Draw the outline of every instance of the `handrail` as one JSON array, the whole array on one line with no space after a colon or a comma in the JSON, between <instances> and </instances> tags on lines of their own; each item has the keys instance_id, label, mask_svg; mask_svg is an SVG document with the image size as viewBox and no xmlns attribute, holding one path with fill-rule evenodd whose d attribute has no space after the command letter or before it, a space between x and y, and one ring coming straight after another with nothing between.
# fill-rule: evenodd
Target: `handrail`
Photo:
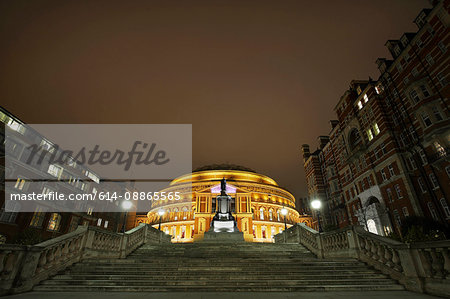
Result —
<instances>
[{"instance_id":1,"label":"handrail","mask_svg":"<svg viewBox=\"0 0 450 299\"><path fill-rule=\"evenodd\" d=\"M425 292L436 295L450 297L450 240L406 244L368 232L361 226L351 226L328 232L320 233L302 223L300 223L275 236L275 243L299 243L303 245L319 258L334 258L345 257L355 258L370 265L400 282L406 289L418 292Z\"/></svg>"},{"instance_id":2,"label":"handrail","mask_svg":"<svg viewBox=\"0 0 450 299\"><path fill-rule=\"evenodd\" d=\"M35 245L20 245L6 244L0 245L0 295L24 292L32 289L34 285L79 261L96 258L124 258L144 243L156 243L161 242L170 243L170 236L146 224L142 224L124 233L115 233L100 228L83 226L78 228L74 231Z\"/></svg>"}]
</instances>

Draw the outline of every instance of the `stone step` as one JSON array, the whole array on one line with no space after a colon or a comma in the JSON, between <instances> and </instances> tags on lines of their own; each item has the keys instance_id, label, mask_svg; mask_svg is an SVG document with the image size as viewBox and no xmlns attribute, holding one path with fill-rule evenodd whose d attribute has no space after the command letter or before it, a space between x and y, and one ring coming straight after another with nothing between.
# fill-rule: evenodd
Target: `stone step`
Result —
<instances>
[{"instance_id":1,"label":"stone step","mask_svg":"<svg viewBox=\"0 0 450 299\"><path fill-rule=\"evenodd\" d=\"M178 279L194 280L231 279L236 276L234 272L232 272L225 274L221 273L221 277L206 277L203 275L188 273L163 276L164 275L144 276L133 273L122 275L112 274L108 275L98 274L59 274L50 279L57 280L66 280L70 279L81 280L83 279L88 280L102 280L106 279L111 280L143 280L144 278L150 280L164 280L171 279L175 277ZM282 280L287 278L292 279L315 279L319 280L324 279L324 280L339 277L347 279L354 279L365 278L369 279L387 278L386 275L377 273L348 273L344 275L340 273L314 274L302 273L299 274L295 273L288 273L284 276L280 276L271 274L264 274L245 276L239 275L240 280L262 279L277 280Z\"/></svg>"},{"instance_id":2,"label":"stone step","mask_svg":"<svg viewBox=\"0 0 450 299\"><path fill-rule=\"evenodd\" d=\"M113 264L119 266L153 265L168 264L198 265L199 263L203 265L218 265L216 266L225 265L240 264L244 262L247 265L257 265L262 263L261 259L224 259L216 260L201 259L195 260L180 258L176 259L148 259L144 260L136 259L110 260L89 260L82 263L85 265L109 265ZM264 259L264 266L288 265L292 265L292 264L304 266L323 265L340 265L344 266L351 265L364 265L356 260L344 261L311 260L298 259L286 260L280 260Z\"/></svg>"},{"instance_id":3,"label":"stone step","mask_svg":"<svg viewBox=\"0 0 450 299\"><path fill-rule=\"evenodd\" d=\"M396 284L388 285L367 285L363 284L345 285L326 285L304 286L299 286L281 287L256 285L258 286L213 286L142 286L141 287L135 286L130 287L118 286L86 286L64 285L56 287L53 285L38 285L33 288L34 291L57 292L128 292L174 292L178 291L187 292L198 292L202 291L207 292L259 292L263 291L280 292L306 292L329 291L368 291L372 290L377 291L400 290L405 290L402 286Z\"/></svg>"},{"instance_id":4,"label":"stone step","mask_svg":"<svg viewBox=\"0 0 450 299\"><path fill-rule=\"evenodd\" d=\"M386 279L348 279L306 280L285 279L275 280L268 280L264 281L258 280L242 280L238 278L227 280L180 280L174 279L161 281L149 280L132 280L128 281L118 280L75 280L71 279L67 280L46 280L42 282L42 285L82 285L121 286L184 286L211 286L209 285L218 286L285 286L334 285L338 284L343 285L353 285L361 283L367 285L379 285L394 284L393 280L385 278Z\"/></svg>"}]
</instances>

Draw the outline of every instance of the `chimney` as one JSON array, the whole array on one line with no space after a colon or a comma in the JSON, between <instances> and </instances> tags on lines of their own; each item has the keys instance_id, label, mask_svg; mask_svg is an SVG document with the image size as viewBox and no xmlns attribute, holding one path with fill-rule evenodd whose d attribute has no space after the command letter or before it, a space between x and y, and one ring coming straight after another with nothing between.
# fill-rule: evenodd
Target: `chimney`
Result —
<instances>
[{"instance_id":1,"label":"chimney","mask_svg":"<svg viewBox=\"0 0 450 299\"><path fill-rule=\"evenodd\" d=\"M303 144L302 147L302 151L304 163L309 157L310 155L310 148L308 144Z\"/></svg>"},{"instance_id":2,"label":"chimney","mask_svg":"<svg viewBox=\"0 0 450 299\"><path fill-rule=\"evenodd\" d=\"M329 141L329 136L319 136L318 138L319 144L319 148L322 150Z\"/></svg>"}]
</instances>

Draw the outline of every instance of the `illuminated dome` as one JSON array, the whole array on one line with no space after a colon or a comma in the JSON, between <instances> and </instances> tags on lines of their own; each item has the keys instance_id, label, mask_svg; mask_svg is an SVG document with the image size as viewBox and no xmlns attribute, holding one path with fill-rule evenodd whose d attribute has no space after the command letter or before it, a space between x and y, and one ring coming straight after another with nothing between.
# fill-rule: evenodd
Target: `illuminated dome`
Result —
<instances>
[{"instance_id":1,"label":"illuminated dome","mask_svg":"<svg viewBox=\"0 0 450 299\"><path fill-rule=\"evenodd\" d=\"M304 222L310 225L311 217L301 217L295 209L295 198L290 192L282 188L271 178L244 167L230 164L219 164L205 166L197 169L192 173L181 176L173 180L168 187L160 192L179 192L181 200L174 200L154 201L151 209L147 215L147 222L158 228L161 219L161 229L172 236L172 242L191 242L201 240L204 233L209 229L211 220L214 215L212 208L212 202L220 192L220 180L224 177L227 181L227 192L233 199L233 214L236 218L239 231L243 232L245 240L251 242L273 242L273 236L285 229L285 219L281 212L283 208L287 208L286 223L288 228L298 222ZM162 218L157 214L164 211Z\"/></svg>"}]
</instances>

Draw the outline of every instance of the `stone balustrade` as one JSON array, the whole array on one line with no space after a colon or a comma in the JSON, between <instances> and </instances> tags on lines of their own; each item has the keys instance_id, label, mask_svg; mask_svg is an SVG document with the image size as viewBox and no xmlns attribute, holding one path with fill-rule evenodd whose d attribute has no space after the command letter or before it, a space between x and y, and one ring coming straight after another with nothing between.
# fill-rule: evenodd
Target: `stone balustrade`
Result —
<instances>
[{"instance_id":1,"label":"stone balustrade","mask_svg":"<svg viewBox=\"0 0 450 299\"><path fill-rule=\"evenodd\" d=\"M31 290L33 286L73 264L82 260L97 258L123 258L145 243L170 243L170 237L146 224L141 224L137 227L124 233L115 233L95 227L80 227L73 232L46 241L38 244L29 246L8 244L0 245L0 295L11 293L17 293Z\"/></svg>"},{"instance_id":2,"label":"stone balustrade","mask_svg":"<svg viewBox=\"0 0 450 299\"><path fill-rule=\"evenodd\" d=\"M365 231L362 226L353 226L329 232L319 233L303 224L298 224L275 236L275 243L300 243L320 258L329 258L346 257L355 258L362 261L395 279L409 290L419 292L424 292L440 296L450 297L450 240L429 242L423 242L411 244L406 244Z\"/></svg>"}]
</instances>

